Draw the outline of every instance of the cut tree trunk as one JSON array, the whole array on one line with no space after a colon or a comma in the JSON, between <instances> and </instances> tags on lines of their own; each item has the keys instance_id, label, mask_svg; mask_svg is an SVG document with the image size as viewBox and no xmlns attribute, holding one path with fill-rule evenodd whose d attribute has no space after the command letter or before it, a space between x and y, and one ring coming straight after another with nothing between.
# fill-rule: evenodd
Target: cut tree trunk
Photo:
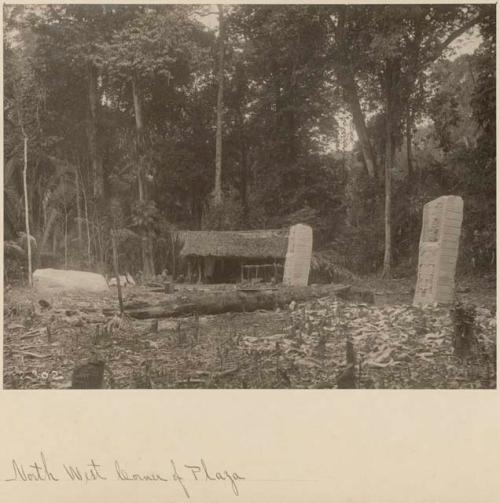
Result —
<instances>
[{"instance_id":1,"label":"cut tree trunk","mask_svg":"<svg viewBox=\"0 0 500 503\"><path fill-rule=\"evenodd\" d=\"M185 316L195 314L218 314L228 312L250 312L258 310L270 310L286 307L293 301L300 302L328 296L335 296L344 300L365 303L374 303L374 296L372 292L343 285L319 285L307 287L293 287L265 290L238 290L211 292L182 292L182 296L172 295L166 300L154 305L143 302L137 302L133 304L125 305L125 313L129 316L136 319L163 318Z\"/></svg>"}]
</instances>

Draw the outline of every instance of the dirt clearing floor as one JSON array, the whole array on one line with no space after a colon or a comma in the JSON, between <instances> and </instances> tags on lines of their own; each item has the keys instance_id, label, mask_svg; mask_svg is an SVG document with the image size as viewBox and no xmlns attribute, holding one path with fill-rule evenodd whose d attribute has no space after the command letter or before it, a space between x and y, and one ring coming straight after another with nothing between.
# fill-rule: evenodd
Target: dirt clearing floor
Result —
<instances>
[{"instance_id":1,"label":"dirt clearing floor","mask_svg":"<svg viewBox=\"0 0 500 503\"><path fill-rule=\"evenodd\" d=\"M364 278L358 285L375 291L375 305L347 303L331 297L291 305L288 309L169 319L140 321L103 315L103 310L117 307L115 291L100 295L69 295L47 298L25 288L9 288L4 295L4 389L70 389L74 367L91 359L104 361L106 365L104 388L337 388L340 374L346 369L346 346L349 339L352 343L356 360L354 379L357 388L413 388L494 388L496 384L496 291L494 278L460 281L457 290L462 301L476 304L474 330L476 338L473 354L465 359L455 357L452 344L453 325L449 309L435 307L417 308L411 306L413 280L382 281L374 278ZM140 299L161 299L162 293L153 294L140 287L125 288L125 302ZM179 296L185 286L179 285Z\"/></svg>"}]
</instances>

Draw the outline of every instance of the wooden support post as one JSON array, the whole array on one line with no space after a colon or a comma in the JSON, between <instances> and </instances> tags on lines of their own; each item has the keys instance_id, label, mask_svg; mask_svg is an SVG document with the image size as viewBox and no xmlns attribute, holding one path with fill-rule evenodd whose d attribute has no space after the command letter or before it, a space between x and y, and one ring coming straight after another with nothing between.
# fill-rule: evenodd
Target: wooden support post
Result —
<instances>
[{"instance_id":1,"label":"wooden support post","mask_svg":"<svg viewBox=\"0 0 500 503\"><path fill-rule=\"evenodd\" d=\"M187 278L189 283L192 283L192 264L191 257L188 257L187 262Z\"/></svg>"},{"instance_id":2,"label":"wooden support post","mask_svg":"<svg viewBox=\"0 0 500 503\"><path fill-rule=\"evenodd\" d=\"M241 283L245 282L244 281L244 268L243 261L240 261L240 267L241 279Z\"/></svg>"}]
</instances>

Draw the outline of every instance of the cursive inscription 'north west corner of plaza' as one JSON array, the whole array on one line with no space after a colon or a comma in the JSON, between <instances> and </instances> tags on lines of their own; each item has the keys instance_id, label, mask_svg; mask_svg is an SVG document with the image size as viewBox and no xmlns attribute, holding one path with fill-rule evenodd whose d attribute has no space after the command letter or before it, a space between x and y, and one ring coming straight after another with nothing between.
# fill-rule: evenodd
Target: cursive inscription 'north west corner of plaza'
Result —
<instances>
[{"instance_id":1,"label":"cursive inscription 'north west corner of plaza'","mask_svg":"<svg viewBox=\"0 0 500 503\"><path fill-rule=\"evenodd\" d=\"M111 479L124 482L151 482L162 483L171 482L182 490L185 497L190 498L189 487L194 484L209 483L229 488L236 497L240 495L239 483L246 478L233 470L225 470L217 471L208 465L204 458L195 463L183 464L171 459L164 465L158 469L147 472L135 469L128 464L115 459L113 468L96 462L94 458L90 458L90 462L81 465L49 462L48 458L43 451L37 456L27 462L21 462L18 457L11 460L11 472L8 477L3 479L6 482L44 482L55 483L61 480L84 483L90 482L99 483L105 482Z\"/></svg>"}]
</instances>

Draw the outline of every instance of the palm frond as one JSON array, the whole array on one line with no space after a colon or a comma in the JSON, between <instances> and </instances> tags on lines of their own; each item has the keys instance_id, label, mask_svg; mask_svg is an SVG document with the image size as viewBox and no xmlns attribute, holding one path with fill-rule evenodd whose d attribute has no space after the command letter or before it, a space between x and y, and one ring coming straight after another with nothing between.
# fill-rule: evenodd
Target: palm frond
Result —
<instances>
[{"instance_id":1,"label":"palm frond","mask_svg":"<svg viewBox=\"0 0 500 503\"><path fill-rule=\"evenodd\" d=\"M357 278L356 274L349 270L347 266L348 258L331 249L329 249L313 253L311 260L311 273L319 276L323 276L332 281L339 281L352 280Z\"/></svg>"},{"instance_id":2,"label":"palm frond","mask_svg":"<svg viewBox=\"0 0 500 503\"><path fill-rule=\"evenodd\" d=\"M22 247L22 248L26 250L27 248L27 234L24 232L20 232L17 241L18 245ZM30 243L32 251L32 252L36 250L37 246L37 242L34 236L30 235Z\"/></svg>"},{"instance_id":3,"label":"palm frond","mask_svg":"<svg viewBox=\"0 0 500 503\"><path fill-rule=\"evenodd\" d=\"M25 250L18 244L13 241L5 241L4 244L4 253L6 257L13 257L24 258L26 254Z\"/></svg>"},{"instance_id":4,"label":"palm frond","mask_svg":"<svg viewBox=\"0 0 500 503\"><path fill-rule=\"evenodd\" d=\"M128 240L140 240L141 236L137 233L129 229L125 228L120 228L115 231L116 236L119 243L121 243Z\"/></svg>"}]
</instances>

